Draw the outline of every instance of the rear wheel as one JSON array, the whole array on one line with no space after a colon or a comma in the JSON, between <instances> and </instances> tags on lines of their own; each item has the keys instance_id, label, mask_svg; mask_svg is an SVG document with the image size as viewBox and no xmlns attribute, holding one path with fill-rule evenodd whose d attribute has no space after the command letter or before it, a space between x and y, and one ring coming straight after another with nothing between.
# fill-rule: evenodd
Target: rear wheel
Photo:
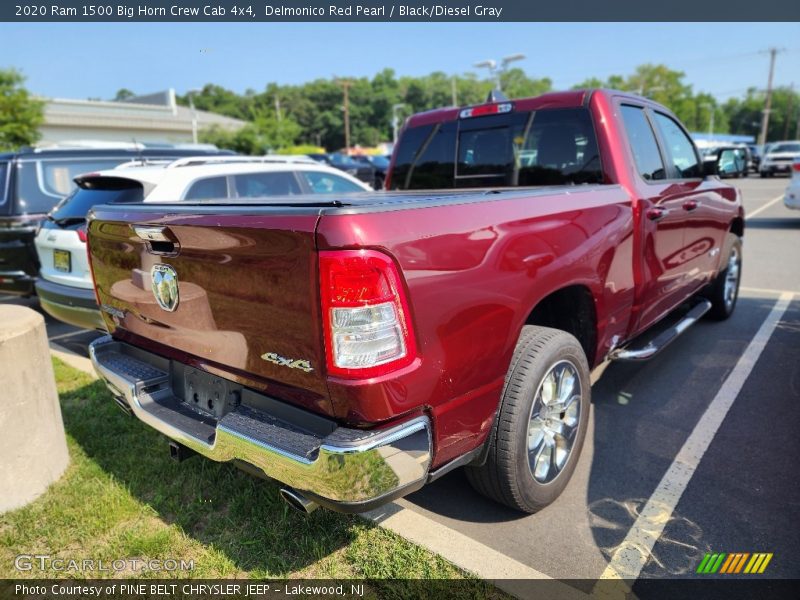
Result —
<instances>
[{"instance_id":1,"label":"rear wheel","mask_svg":"<svg viewBox=\"0 0 800 600\"><path fill-rule=\"evenodd\" d=\"M573 473L585 439L590 403L589 369L583 349L575 337L563 331L543 327L525 326L520 336L508 374L486 461L482 467L467 467L467 477L474 488L483 495L520 511L533 513L550 504L560 495Z\"/></svg>"},{"instance_id":2,"label":"rear wheel","mask_svg":"<svg viewBox=\"0 0 800 600\"><path fill-rule=\"evenodd\" d=\"M734 310L738 297L741 276L742 260L742 244L741 239L737 237L731 247L725 267L718 273L707 294L707 298L712 302L712 307L707 314L711 318L717 320L724 320L730 317Z\"/></svg>"}]
</instances>

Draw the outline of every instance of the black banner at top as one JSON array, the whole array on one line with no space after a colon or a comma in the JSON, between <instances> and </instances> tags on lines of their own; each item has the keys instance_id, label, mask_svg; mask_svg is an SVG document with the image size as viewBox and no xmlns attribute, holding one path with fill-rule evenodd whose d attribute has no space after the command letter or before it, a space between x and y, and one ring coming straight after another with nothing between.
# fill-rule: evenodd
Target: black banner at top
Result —
<instances>
[{"instance_id":1,"label":"black banner at top","mask_svg":"<svg viewBox=\"0 0 800 600\"><path fill-rule=\"evenodd\" d=\"M777 22L800 21L800 1L794 0L670 0L570 0L563 2L551 0L497 0L475 1L453 0L403 0L396 2L389 0L330 0L323 2L303 0L220 0L215 2L190 0L181 2L165 0L4 0L0 5L0 20L14 22L310 22L445 22L620 21L680 22L703 21L726 22L770 21ZM699 45L710 41L698 40Z\"/></svg>"}]
</instances>

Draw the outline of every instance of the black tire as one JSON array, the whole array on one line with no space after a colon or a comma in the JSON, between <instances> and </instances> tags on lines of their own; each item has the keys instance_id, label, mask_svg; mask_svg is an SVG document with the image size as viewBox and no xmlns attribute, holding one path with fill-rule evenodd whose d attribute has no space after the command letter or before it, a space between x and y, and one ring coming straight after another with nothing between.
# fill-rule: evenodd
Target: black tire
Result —
<instances>
[{"instance_id":1,"label":"black tire","mask_svg":"<svg viewBox=\"0 0 800 600\"><path fill-rule=\"evenodd\" d=\"M563 331L543 327L525 326L521 332L507 376L496 421L490 438L486 463L480 467L467 467L466 474L471 485L484 496L522 512L534 513L552 503L562 492L574 472L585 438L588 422L591 390L588 365L584 351L575 337ZM577 386L578 395L563 413L554 412L545 419L547 403L542 400L547 377L551 400L562 383L566 386L571 378ZM549 437L544 424L567 425L577 413L577 419L573 427L564 429L571 438L571 446L564 459L564 448L568 438L559 434L552 437L550 453L546 455ZM537 465L549 468L544 478L535 476L531 466L531 459ZM529 445L539 433L531 433L540 423L542 427L535 430L541 433L541 442L529 455ZM541 449L538 462L535 458L537 449ZM547 480L551 468L555 474ZM563 460L557 469L559 455ZM558 387L552 388L554 381Z\"/></svg>"},{"instance_id":2,"label":"black tire","mask_svg":"<svg viewBox=\"0 0 800 600\"><path fill-rule=\"evenodd\" d=\"M724 267L719 272L705 295L712 302L712 307L706 315L710 318L716 320L725 320L731 316L735 308L738 297L742 268L742 242L740 238L736 237L726 258L723 263ZM727 276L735 265L735 281ZM730 282L731 286L726 285Z\"/></svg>"},{"instance_id":3,"label":"black tire","mask_svg":"<svg viewBox=\"0 0 800 600\"><path fill-rule=\"evenodd\" d=\"M762 178L766 178L767 176L767 174L766 173L762 171L763 172L759 172L760 177Z\"/></svg>"}]
</instances>

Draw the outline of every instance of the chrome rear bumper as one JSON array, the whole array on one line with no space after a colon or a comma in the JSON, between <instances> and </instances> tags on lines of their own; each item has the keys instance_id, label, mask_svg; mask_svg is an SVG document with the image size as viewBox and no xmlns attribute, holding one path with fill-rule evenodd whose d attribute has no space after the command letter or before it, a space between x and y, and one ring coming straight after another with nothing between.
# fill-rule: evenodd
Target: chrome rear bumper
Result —
<instances>
[{"instance_id":1,"label":"chrome rear bumper","mask_svg":"<svg viewBox=\"0 0 800 600\"><path fill-rule=\"evenodd\" d=\"M169 360L104 336L92 342L89 348L91 360L97 372L117 398L121 399L137 417L166 436L215 461L242 461L256 467L269 477L303 492L322 505L342 512L359 512L368 510L420 488L426 480L431 461L431 436L429 419L423 415L381 430L361 430L338 427L332 421L327 431L321 418L293 408L270 414L242 403L219 419L196 410L174 394L171 378L172 365ZM243 396L256 394L248 389Z\"/></svg>"}]
</instances>

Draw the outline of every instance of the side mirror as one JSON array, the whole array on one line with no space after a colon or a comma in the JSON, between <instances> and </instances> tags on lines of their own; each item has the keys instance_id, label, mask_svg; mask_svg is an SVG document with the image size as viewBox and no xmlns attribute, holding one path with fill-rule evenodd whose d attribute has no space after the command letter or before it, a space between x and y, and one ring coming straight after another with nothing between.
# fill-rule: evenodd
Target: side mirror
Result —
<instances>
[{"instance_id":1,"label":"side mirror","mask_svg":"<svg viewBox=\"0 0 800 600\"><path fill-rule=\"evenodd\" d=\"M717 166L717 170L720 175L736 174L739 170L739 160L736 151L732 150L723 150L720 154L716 162Z\"/></svg>"}]
</instances>

